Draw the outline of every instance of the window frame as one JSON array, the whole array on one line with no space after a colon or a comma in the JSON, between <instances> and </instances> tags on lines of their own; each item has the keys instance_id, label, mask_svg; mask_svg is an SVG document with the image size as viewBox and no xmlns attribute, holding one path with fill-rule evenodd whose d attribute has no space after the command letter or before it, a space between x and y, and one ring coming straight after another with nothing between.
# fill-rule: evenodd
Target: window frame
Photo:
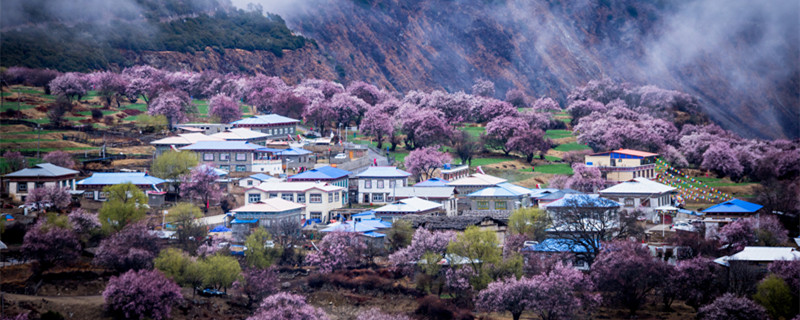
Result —
<instances>
[{"instance_id":1,"label":"window frame","mask_svg":"<svg viewBox=\"0 0 800 320\"><path fill-rule=\"evenodd\" d=\"M214 153L204 153L203 156L203 161L214 161L215 157L214 158Z\"/></svg>"},{"instance_id":2,"label":"window frame","mask_svg":"<svg viewBox=\"0 0 800 320\"><path fill-rule=\"evenodd\" d=\"M385 202L384 198L384 194L382 193L373 193L371 198L372 202Z\"/></svg>"},{"instance_id":3,"label":"window frame","mask_svg":"<svg viewBox=\"0 0 800 320\"><path fill-rule=\"evenodd\" d=\"M488 210L490 207L489 201L487 200L476 200L476 206L477 210Z\"/></svg>"},{"instance_id":4,"label":"window frame","mask_svg":"<svg viewBox=\"0 0 800 320\"><path fill-rule=\"evenodd\" d=\"M230 161L230 153L220 153L219 156L219 161Z\"/></svg>"},{"instance_id":5,"label":"window frame","mask_svg":"<svg viewBox=\"0 0 800 320\"><path fill-rule=\"evenodd\" d=\"M309 196L309 203L322 203L322 193L311 193Z\"/></svg>"},{"instance_id":6,"label":"window frame","mask_svg":"<svg viewBox=\"0 0 800 320\"><path fill-rule=\"evenodd\" d=\"M494 201L494 204L495 210L506 210L508 209L507 202L508 201ZM501 206L498 206L499 205Z\"/></svg>"},{"instance_id":7,"label":"window frame","mask_svg":"<svg viewBox=\"0 0 800 320\"><path fill-rule=\"evenodd\" d=\"M364 189L372 189L372 180L370 179L365 179L364 182Z\"/></svg>"},{"instance_id":8,"label":"window frame","mask_svg":"<svg viewBox=\"0 0 800 320\"><path fill-rule=\"evenodd\" d=\"M235 161L247 161L247 154L245 153L236 153L235 156Z\"/></svg>"},{"instance_id":9,"label":"window frame","mask_svg":"<svg viewBox=\"0 0 800 320\"><path fill-rule=\"evenodd\" d=\"M248 203L257 203L261 201L261 193L249 193L247 199ZM254 199L255 197L255 201L253 201Z\"/></svg>"}]
</instances>

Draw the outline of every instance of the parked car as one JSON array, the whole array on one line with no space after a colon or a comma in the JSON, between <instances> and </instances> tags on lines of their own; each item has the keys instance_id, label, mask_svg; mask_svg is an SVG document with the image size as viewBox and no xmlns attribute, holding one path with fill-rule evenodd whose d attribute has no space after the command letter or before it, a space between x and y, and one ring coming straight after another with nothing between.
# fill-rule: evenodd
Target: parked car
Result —
<instances>
[{"instance_id":1,"label":"parked car","mask_svg":"<svg viewBox=\"0 0 800 320\"><path fill-rule=\"evenodd\" d=\"M523 245L523 247L528 247L533 246L539 244L539 242L537 241L525 241Z\"/></svg>"},{"instance_id":2,"label":"parked car","mask_svg":"<svg viewBox=\"0 0 800 320\"><path fill-rule=\"evenodd\" d=\"M206 289L197 288L197 294L208 297L223 296L228 295L224 292L211 288L204 288Z\"/></svg>"},{"instance_id":3,"label":"parked car","mask_svg":"<svg viewBox=\"0 0 800 320\"><path fill-rule=\"evenodd\" d=\"M346 159L346 154L342 153L337 154L334 158L337 159Z\"/></svg>"}]
</instances>

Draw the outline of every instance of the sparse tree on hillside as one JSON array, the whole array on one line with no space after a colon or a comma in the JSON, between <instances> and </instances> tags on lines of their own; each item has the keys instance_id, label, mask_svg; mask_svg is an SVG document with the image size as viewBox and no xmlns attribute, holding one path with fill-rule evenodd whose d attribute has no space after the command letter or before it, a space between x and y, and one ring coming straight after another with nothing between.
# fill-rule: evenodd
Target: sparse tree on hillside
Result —
<instances>
[{"instance_id":1,"label":"sparse tree on hillside","mask_svg":"<svg viewBox=\"0 0 800 320\"><path fill-rule=\"evenodd\" d=\"M176 234L178 242L183 248L189 252L194 252L197 248L199 241L206 235L207 226L201 224L198 219L203 217L201 210L192 204L188 203L179 203L168 210L166 220L177 229Z\"/></svg>"},{"instance_id":2,"label":"sparse tree on hillside","mask_svg":"<svg viewBox=\"0 0 800 320\"><path fill-rule=\"evenodd\" d=\"M73 231L85 242L90 236L98 231L102 226L97 214L91 214L82 209L78 208L73 210L68 216L68 219Z\"/></svg>"},{"instance_id":3,"label":"sparse tree on hillside","mask_svg":"<svg viewBox=\"0 0 800 320\"><path fill-rule=\"evenodd\" d=\"M607 243L592 265L592 277L599 290L603 291L606 297L611 301L616 302L630 311L633 316L645 302L647 295L661 285L665 274L664 264L651 256L647 248L638 243L624 240Z\"/></svg>"},{"instance_id":4,"label":"sparse tree on hillside","mask_svg":"<svg viewBox=\"0 0 800 320\"><path fill-rule=\"evenodd\" d=\"M218 118L221 123L228 123L240 119L242 114L239 104L231 98L222 94L218 94L211 98L209 102L209 116Z\"/></svg>"},{"instance_id":5,"label":"sparse tree on hillside","mask_svg":"<svg viewBox=\"0 0 800 320\"><path fill-rule=\"evenodd\" d=\"M511 151L508 147L508 143L511 138L516 136L516 132L526 130L530 126L520 117L500 117L490 121L486 126L485 142L488 146L501 149L507 156Z\"/></svg>"},{"instance_id":6,"label":"sparse tree on hillside","mask_svg":"<svg viewBox=\"0 0 800 320\"><path fill-rule=\"evenodd\" d=\"M98 95L104 99L104 104L107 108L111 105L112 101L116 101L117 107L120 107L120 99L125 95L125 91L128 85L126 79L120 74L107 71L97 72L90 74L90 82L98 93Z\"/></svg>"},{"instance_id":7,"label":"sparse tree on hillside","mask_svg":"<svg viewBox=\"0 0 800 320\"><path fill-rule=\"evenodd\" d=\"M177 123L188 120L186 113L191 101L185 92L174 90L159 93L159 95L155 98L154 98L148 108L148 115L162 115L166 117L168 121L168 125L170 129Z\"/></svg>"},{"instance_id":8,"label":"sparse tree on hillside","mask_svg":"<svg viewBox=\"0 0 800 320\"><path fill-rule=\"evenodd\" d=\"M485 79L479 79L472 85L472 94L483 97L493 97L495 94L495 85L492 81Z\"/></svg>"},{"instance_id":9,"label":"sparse tree on hillside","mask_svg":"<svg viewBox=\"0 0 800 320\"><path fill-rule=\"evenodd\" d=\"M4 173L8 173L17 171L22 169L26 165L26 161L24 157L20 152L16 151L9 151L4 152L2 156L5 160L6 165Z\"/></svg>"},{"instance_id":10,"label":"sparse tree on hillside","mask_svg":"<svg viewBox=\"0 0 800 320\"><path fill-rule=\"evenodd\" d=\"M46 219L41 219L25 234L21 248L23 255L27 258L39 261L40 271L45 270L53 266L57 263L70 263L79 257L81 246L77 236L72 230L66 227L55 224L48 223Z\"/></svg>"},{"instance_id":11,"label":"sparse tree on hillside","mask_svg":"<svg viewBox=\"0 0 800 320\"><path fill-rule=\"evenodd\" d=\"M505 101L509 103L516 108L527 108L529 99L522 90L514 88L506 92L506 97Z\"/></svg>"},{"instance_id":12,"label":"sparse tree on hillside","mask_svg":"<svg viewBox=\"0 0 800 320\"><path fill-rule=\"evenodd\" d=\"M54 95L63 96L69 100L70 104L76 97L78 101L86 94L89 86L87 77L83 74L79 73L70 72L60 75L52 80L49 85L51 93Z\"/></svg>"},{"instance_id":13,"label":"sparse tree on hillside","mask_svg":"<svg viewBox=\"0 0 800 320\"><path fill-rule=\"evenodd\" d=\"M549 150L552 144L550 140L545 137L544 131L534 128L527 128L527 129L516 131L514 136L512 137L506 142L505 149L512 151L518 152L525 156L528 163L532 161L534 157L538 152L543 159L544 154Z\"/></svg>"},{"instance_id":14,"label":"sparse tree on hillside","mask_svg":"<svg viewBox=\"0 0 800 320\"><path fill-rule=\"evenodd\" d=\"M134 319L150 318L156 320L169 319L172 307L181 301L183 297L180 292L180 287L157 271L145 270L136 271L132 270L118 276L112 276L103 292L103 296L108 310L115 314L121 315L125 318Z\"/></svg>"},{"instance_id":15,"label":"sparse tree on hillside","mask_svg":"<svg viewBox=\"0 0 800 320\"><path fill-rule=\"evenodd\" d=\"M456 154L461 161L462 164L466 164L471 165L471 161L474 155L478 153L482 147L478 139L472 137L469 133L465 131L457 130L454 134L453 139L451 143L452 147L452 151Z\"/></svg>"},{"instance_id":16,"label":"sparse tree on hillside","mask_svg":"<svg viewBox=\"0 0 800 320\"><path fill-rule=\"evenodd\" d=\"M315 100L307 107L303 114L303 116L307 122L313 125L318 130L321 135L325 135L325 130L331 122L332 120L336 118L336 112L331 107L330 101L326 100Z\"/></svg>"},{"instance_id":17,"label":"sparse tree on hillside","mask_svg":"<svg viewBox=\"0 0 800 320\"><path fill-rule=\"evenodd\" d=\"M426 108L420 109L407 105L404 109L400 111L398 116L401 124L402 131L406 134L405 143L407 149L413 149L448 141L453 134L451 126L443 120L443 117L440 111Z\"/></svg>"},{"instance_id":18,"label":"sparse tree on hillside","mask_svg":"<svg viewBox=\"0 0 800 320\"><path fill-rule=\"evenodd\" d=\"M369 105L359 98L345 93L341 93L333 96L330 101L330 106L336 116L334 119L339 125L345 126L349 126L351 122L355 122L357 126L360 125L361 119L364 113L369 109Z\"/></svg>"},{"instance_id":19,"label":"sparse tree on hillside","mask_svg":"<svg viewBox=\"0 0 800 320\"><path fill-rule=\"evenodd\" d=\"M191 170L190 174L183 177L180 189L181 189L180 193L182 197L186 197L194 199L200 199L203 203L205 207L204 211L208 211L209 207L211 203L220 199L222 192L216 181L219 177L211 166L205 165L200 165Z\"/></svg>"},{"instance_id":20,"label":"sparse tree on hillside","mask_svg":"<svg viewBox=\"0 0 800 320\"><path fill-rule=\"evenodd\" d=\"M149 107L151 101L164 89L166 73L164 71L145 65L140 65L124 69L122 73L123 77L127 80L126 95L134 102L140 95L144 100Z\"/></svg>"},{"instance_id":21,"label":"sparse tree on hillside","mask_svg":"<svg viewBox=\"0 0 800 320\"><path fill-rule=\"evenodd\" d=\"M248 304L251 305L256 302L261 301L268 296L272 295L279 292L279 281L277 269L272 268L262 269L252 268L244 271L242 282L242 290L248 298Z\"/></svg>"},{"instance_id":22,"label":"sparse tree on hillside","mask_svg":"<svg viewBox=\"0 0 800 320\"><path fill-rule=\"evenodd\" d=\"M140 223L127 226L120 231L101 241L94 259L94 263L103 267L121 272L133 269L134 270L148 269L152 268L154 259L160 250L157 242L158 238L148 232L147 227Z\"/></svg>"},{"instance_id":23,"label":"sparse tree on hillside","mask_svg":"<svg viewBox=\"0 0 800 320\"><path fill-rule=\"evenodd\" d=\"M432 178L436 169L442 168L444 164L449 163L452 159L449 154L438 151L438 147L424 147L411 151L405 159L405 165L406 169L416 176L418 181L422 181L423 177Z\"/></svg>"},{"instance_id":24,"label":"sparse tree on hillside","mask_svg":"<svg viewBox=\"0 0 800 320\"><path fill-rule=\"evenodd\" d=\"M392 116L373 106L365 115L363 120L359 128L362 134L375 136L378 150L382 148L384 137L389 136L395 128L394 127L394 121Z\"/></svg>"},{"instance_id":25,"label":"sparse tree on hillside","mask_svg":"<svg viewBox=\"0 0 800 320\"><path fill-rule=\"evenodd\" d=\"M45 162L51 163L51 164L70 169L72 169L75 167L75 163L72 157L72 155L64 151L56 150L57 151L52 151L44 155L42 159Z\"/></svg>"}]
</instances>

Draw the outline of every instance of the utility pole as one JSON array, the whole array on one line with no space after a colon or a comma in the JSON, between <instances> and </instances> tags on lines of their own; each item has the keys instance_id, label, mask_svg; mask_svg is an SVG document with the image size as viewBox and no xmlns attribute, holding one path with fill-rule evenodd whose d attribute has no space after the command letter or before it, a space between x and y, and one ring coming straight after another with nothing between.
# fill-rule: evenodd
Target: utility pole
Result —
<instances>
[{"instance_id":1,"label":"utility pole","mask_svg":"<svg viewBox=\"0 0 800 320\"><path fill-rule=\"evenodd\" d=\"M40 156L40 139L42 127L41 129L40 125L36 125L38 126L34 129L37 133L37 152L36 157L39 158Z\"/></svg>"}]
</instances>

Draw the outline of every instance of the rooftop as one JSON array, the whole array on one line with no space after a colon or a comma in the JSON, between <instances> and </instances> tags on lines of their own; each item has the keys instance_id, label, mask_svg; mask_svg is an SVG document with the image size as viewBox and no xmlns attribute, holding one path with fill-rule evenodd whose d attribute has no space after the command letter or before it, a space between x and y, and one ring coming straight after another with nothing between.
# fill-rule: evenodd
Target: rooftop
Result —
<instances>
[{"instance_id":1,"label":"rooftop","mask_svg":"<svg viewBox=\"0 0 800 320\"><path fill-rule=\"evenodd\" d=\"M135 185L153 185L153 186L167 182L162 179L148 175L143 172L121 172L117 173L95 172L88 178L78 181L76 185L112 185L126 183L131 183Z\"/></svg>"},{"instance_id":2,"label":"rooftop","mask_svg":"<svg viewBox=\"0 0 800 320\"><path fill-rule=\"evenodd\" d=\"M240 207L230 211L234 213L254 212L258 213L263 212L274 212L278 213L298 209L305 207L305 205L281 199L282 198L270 198L260 202L247 204L241 207Z\"/></svg>"},{"instance_id":3,"label":"rooftop","mask_svg":"<svg viewBox=\"0 0 800 320\"><path fill-rule=\"evenodd\" d=\"M530 194L531 190L530 189L515 185L510 183L505 182L496 185L479 190L469 194L468 197L516 197Z\"/></svg>"},{"instance_id":4,"label":"rooftop","mask_svg":"<svg viewBox=\"0 0 800 320\"><path fill-rule=\"evenodd\" d=\"M69 175L74 175L79 173L78 171L54 165L50 163L40 163L31 168L27 168L5 175L6 178L13 177L57 177Z\"/></svg>"},{"instance_id":5,"label":"rooftop","mask_svg":"<svg viewBox=\"0 0 800 320\"><path fill-rule=\"evenodd\" d=\"M370 167L356 176L359 178L377 178L400 177L407 177L411 175L411 174L405 171L396 168L391 166L370 166Z\"/></svg>"},{"instance_id":6,"label":"rooftop","mask_svg":"<svg viewBox=\"0 0 800 320\"><path fill-rule=\"evenodd\" d=\"M794 247L746 247L741 251L730 256L723 256L713 261L727 266L729 261L745 261L762 262L782 260L793 260L800 259L800 253Z\"/></svg>"},{"instance_id":7,"label":"rooftop","mask_svg":"<svg viewBox=\"0 0 800 320\"><path fill-rule=\"evenodd\" d=\"M277 155L284 156L288 156L303 155L310 154L313 152L304 149L298 148L290 148L275 152L273 152ZM265 149L267 148L263 148L261 149Z\"/></svg>"},{"instance_id":8,"label":"rooftop","mask_svg":"<svg viewBox=\"0 0 800 320\"><path fill-rule=\"evenodd\" d=\"M705 213L754 213L764 206L737 199L733 199L728 201L715 205L703 211Z\"/></svg>"},{"instance_id":9,"label":"rooftop","mask_svg":"<svg viewBox=\"0 0 800 320\"><path fill-rule=\"evenodd\" d=\"M351 220L343 222L338 222L330 224L327 228L320 230L322 232L360 232L358 233L370 232L383 229L391 228L391 223L382 221L378 219L362 219L359 221Z\"/></svg>"},{"instance_id":10,"label":"rooftop","mask_svg":"<svg viewBox=\"0 0 800 320\"><path fill-rule=\"evenodd\" d=\"M309 170L303 172L289 177L288 179L289 181L296 180L336 180L348 176L352 172L328 166L321 167Z\"/></svg>"},{"instance_id":11,"label":"rooftop","mask_svg":"<svg viewBox=\"0 0 800 320\"><path fill-rule=\"evenodd\" d=\"M413 228L418 228L422 227L429 230L465 230L468 226L480 225L486 221L491 221L496 223L499 225L506 225L508 222L485 215L463 216L440 216L418 215L408 215L401 218L411 222Z\"/></svg>"},{"instance_id":12,"label":"rooftop","mask_svg":"<svg viewBox=\"0 0 800 320\"><path fill-rule=\"evenodd\" d=\"M156 145L187 145L199 142L200 141L221 141L225 140L219 137L209 136L202 133L187 133L183 134L179 134L175 136L168 137L157 140L151 142L151 144Z\"/></svg>"},{"instance_id":13,"label":"rooftop","mask_svg":"<svg viewBox=\"0 0 800 320\"><path fill-rule=\"evenodd\" d=\"M294 119L275 114L268 114L266 115L259 115L252 117L239 120L230 123L237 126L246 125L262 125L275 124L296 123L301 121Z\"/></svg>"},{"instance_id":14,"label":"rooftop","mask_svg":"<svg viewBox=\"0 0 800 320\"><path fill-rule=\"evenodd\" d=\"M542 206L546 207L547 209L554 208L565 208L574 206L592 208L617 208L622 207L620 203L601 197L597 194L565 194L564 197L551 203Z\"/></svg>"},{"instance_id":15,"label":"rooftop","mask_svg":"<svg viewBox=\"0 0 800 320\"><path fill-rule=\"evenodd\" d=\"M248 177L259 181L269 181L271 180L280 181L280 179L267 174L262 173L259 173L251 175Z\"/></svg>"},{"instance_id":16,"label":"rooftop","mask_svg":"<svg viewBox=\"0 0 800 320\"><path fill-rule=\"evenodd\" d=\"M193 144L184 147L178 148L181 150L191 150L189 151L200 150L202 151L207 150L234 151L254 151L260 148L264 148L262 146L250 143L246 141L200 141Z\"/></svg>"},{"instance_id":17,"label":"rooftop","mask_svg":"<svg viewBox=\"0 0 800 320\"><path fill-rule=\"evenodd\" d=\"M599 191L600 194L612 193L617 194L658 194L670 192L676 190L676 188L641 177L639 177L632 180L623 182Z\"/></svg>"},{"instance_id":18,"label":"rooftop","mask_svg":"<svg viewBox=\"0 0 800 320\"><path fill-rule=\"evenodd\" d=\"M344 188L337 186L330 185L326 183L306 182L278 182L266 181L250 189L257 189L266 192L304 192L313 189L317 189L326 192L330 192L343 190Z\"/></svg>"},{"instance_id":19,"label":"rooftop","mask_svg":"<svg viewBox=\"0 0 800 320\"><path fill-rule=\"evenodd\" d=\"M656 156L659 154L642 151L630 149L617 149L619 150L614 150L602 152L591 154L591 156L606 155L613 153L623 154L638 157L649 157Z\"/></svg>"},{"instance_id":20,"label":"rooftop","mask_svg":"<svg viewBox=\"0 0 800 320\"><path fill-rule=\"evenodd\" d=\"M413 186L415 187L442 187L446 186L450 182L449 181L439 178L432 178L418 183Z\"/></svg>"},{"instance_id":21,"label":"rooftop","mask_svg":"<svg viewBox=\"0 0 800 320\"><path fill-rule=\"evenodd\" d=\"M390 190L390 196L394 197L405 198L417 197L422 198L449 198L453 196L455 192L453 187L444 186L442 187L418 187L414 186L412 187L397 187Z\"/></svg>"},{"instance_id":22,"label":"rooftop","mask_svg":"<svg viewBox=\"0 0 800 320\"><path fill-rule=\"evenodd\" d=\"M246 140L266 138L270 135L265 134L261 132L251 130L247 128L234 128L229 130L210 135L210 137L218 138L224 140Z\"/></svg>"},{"instance_id":23,"label":"rooftop","mask_svg":"<svg viewBox=\"0 0 800 320\"><path fill-rule=\"evenodd\" d=\"M403 199L373 210L378 214L383 213L415 213L438 209L442 209L442 204L426 200L416 197L411 197L413 198Z\"/></svg>"},{"instance_id":24,"label":"rooftop","mask_svg":"<svg viewBox=\"0 0 800 320\"><path fill-rule=\"evenodd\" d=\"M587 251L586 247L572 239L552 238L548 238L539 243L532 246L522 248L522 251L545 252L561 252L582 253L586 253Z\"/></svg>"},{"instance_id":25,"label":"rooftop","mask_svg":"<svg viewBox=\"0 0 800 320\"><path fill-rule=\"evenodd\" d=\"M475 173L470 176L455 180L448 183L448 185L453 186L486 186L495 185L508 181L505 179L484 174Z\"/></svg>"}]
</instances>

